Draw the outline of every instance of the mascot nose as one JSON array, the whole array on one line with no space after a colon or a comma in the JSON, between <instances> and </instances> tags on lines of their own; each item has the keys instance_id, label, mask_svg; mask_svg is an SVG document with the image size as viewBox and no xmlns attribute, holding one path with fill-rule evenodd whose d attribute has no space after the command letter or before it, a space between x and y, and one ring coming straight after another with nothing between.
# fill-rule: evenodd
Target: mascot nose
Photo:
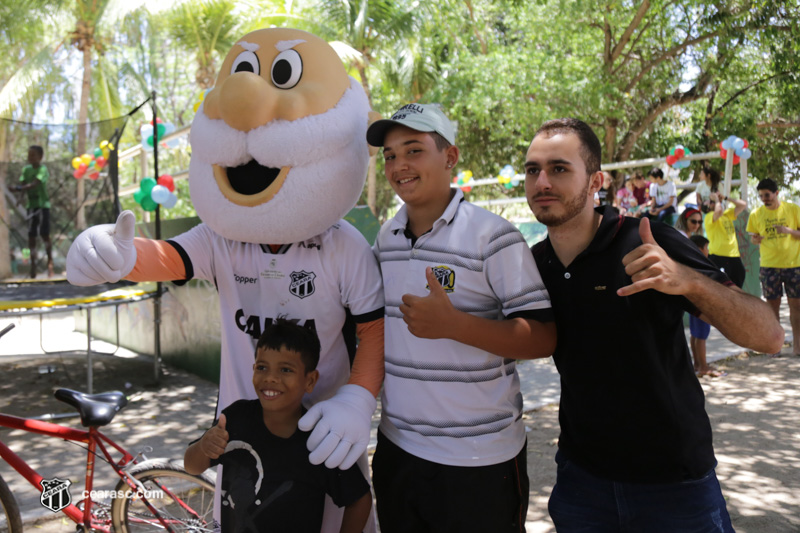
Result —
<instances>
[{"instance_id":1,"label":"mascot nose","mask_svg":"<svg viewBox=\"0 0 800 533\"><path fill-rule=\"evenodd\" d=\"M255 74L248 72L237 72L225 80L220 88L219 107L221 118L232 128L246 132L270 122L273 118L276 99L270 94L271 88L266 80Z\"/></svg>"}]
</instances>

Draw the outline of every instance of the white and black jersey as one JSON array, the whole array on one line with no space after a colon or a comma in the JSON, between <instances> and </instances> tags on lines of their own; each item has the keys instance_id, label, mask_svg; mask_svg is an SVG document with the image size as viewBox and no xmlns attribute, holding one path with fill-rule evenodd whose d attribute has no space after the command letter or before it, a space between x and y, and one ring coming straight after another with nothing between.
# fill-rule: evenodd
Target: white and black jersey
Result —
<instances>
[{"instance_id":1,"label":"white and black jersey","mask_svg":"<svg viewBox=\"0 0 800 533\"><path fill-rule=\"evenodd\" d=\"M420 339L410 333L399 309L404 294L428 295L425 268L430 266L456 308L480 317L496 320L519 316L545 321L552 320L549 297L523 237L512 224L500 217L464 201L462 191L455 191L454 197L431 231L415 239L406 231L407 219L405 207L382 227L374 249L381 266L386 300L385 339L385 376L380 429L385 436L408 453L436 463L461 466L482 466L500 463L515 457L524 444L524 430L521 420L522 400L515 361L448 339Z\"/></svg>"},{"instance_id":2,"label":"white and black jersey","mask_svg":"<svg viewBox=\"0 0 800 533\"><path fill-rule=\"evenodd\" d=\"M252 383L252 368L256 343L265 325L280 317L294 320L315 330L321 343L321 354L318 367L320 379L313 392L304 399L306 407L330 397L348 380L350 369L349 347L355 346L354 338L347 339L343 331L348 310L356 323L368 322L383 317L383 295L378 265L365 238L350 224L342 220L323 233L308 240L283 246L275 253L268 246L225 239L203 223L169 241L183 258L186 270L186 279L198 278L213 281L219 291L221 319L221 364L219 406L227 406L238 400L256 398Z\"/></svg>"}]
</instances>

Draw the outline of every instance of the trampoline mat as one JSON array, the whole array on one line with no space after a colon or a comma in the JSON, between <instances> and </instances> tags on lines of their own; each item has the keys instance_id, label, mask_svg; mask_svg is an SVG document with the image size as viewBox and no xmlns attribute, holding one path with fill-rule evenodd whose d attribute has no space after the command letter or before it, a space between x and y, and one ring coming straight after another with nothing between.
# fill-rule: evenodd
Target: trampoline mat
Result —
<instances>
[{"instance_id":1,"label":"trampoline mat","mask_svg":"<svg viewBox=\"0 0 800 533\"><path fill-rule=\"evenodd\" d=\"M129 281L121 281L117 283L108 283L87 287L74 286L65 281L49 282L5 283L0 285L0 301L6 302L25 301L48 301L65 299L70 300L93 297L111 290L128 288L137 284Z\"/></svg>"}]
</instances>

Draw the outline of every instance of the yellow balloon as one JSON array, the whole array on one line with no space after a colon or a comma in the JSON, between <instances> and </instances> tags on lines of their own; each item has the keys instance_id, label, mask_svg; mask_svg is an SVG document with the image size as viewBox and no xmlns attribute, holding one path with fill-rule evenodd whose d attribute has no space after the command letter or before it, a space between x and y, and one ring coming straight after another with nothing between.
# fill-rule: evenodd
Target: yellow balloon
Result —
<instances>
[{"instance_id":1,"label":"yellow balloon","mask_svg":"<svg viewBox=\"0 0 800 533\"><path fill-rule=\"evenodd\" d=\"M114 146L113 144L109 142L108 147L109 150L114 150Z\"/></svg>"},{"instance_id":2,"label":"yellow balloon","mask_svg":"<svg viewBox=\"0 0 800 533\"><path fill-rule=\"evenodd\" d=\"M103 157L107 160L109 159L110 151L107 147L105 148L103 148Z\"/></svg>"},{"instance_id":3,"label":"yellow balloon","mask_svg":"<svg viewBox=\"0 0 800 533\"><path fill-rule=\"evenodd\" d=\"M93 160L93 156L92 156L88 154L83 154L80 158L83 163L87 165Z\"/></svg>"},{"instance_id":4,"label":"yellow balloon","mask_svg":"<svg viewBox=\"0 0 800 533\"><path fill-rule=\"evenodd\" d=\"M74 169L78 169L82 161L80 157L74 157L71 163Z\"/></svg>"},{"instance_id":5,"label":"yellow balloon","mask_svg":"<svg viewBox=\"0 0 800 533\"><path fill-rule=\"evenodd\" d=\"M106 140L103 140L99 145L100 148L104 150L109 144L110 143Z\"/></svg>"}]
</instances>

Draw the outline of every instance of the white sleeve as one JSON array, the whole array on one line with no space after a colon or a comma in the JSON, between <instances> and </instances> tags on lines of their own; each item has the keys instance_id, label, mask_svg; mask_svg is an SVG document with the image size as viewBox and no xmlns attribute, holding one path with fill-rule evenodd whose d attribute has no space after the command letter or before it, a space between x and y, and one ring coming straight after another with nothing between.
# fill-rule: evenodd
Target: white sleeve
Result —
<instances>
[{"instance_id":1,"label":"white sleeve","mask_svg":"<svg viewBox=\"0 0 800 533\"><path fill-rule=\"evenodd\" d=\"M337 265L337 269L342 305L348 308L358 323L358 317L380 311L378 318L383 317L384 298L381 274L377 259L370 246L362 234L346 221L340 221L338 229L333 232L335 243L333 263Z\"/></svg>"},{"instance_id":2,"label":"white sleeve","mask_svg":"<svg viewBox=\"0 0 800 533\"><path fill-rule=\"evenodd\" d=\"M502 306L502 312L506 316L516 312L532 310L547 309L551 307L549 295L542 280L533 256L522 234L512 224L503 224L491 238L487 246L484 267L487 280Z\"/></svg>"},{"instance_id":3,"label":"white sleeve","mask_svg":"<svg viewBox=\"0 0 800 533\"><path fill-rule=\"evenodd\" d=\"M216 277L213 263L214 249L214 240L222 238L217 235L205 224L201 223L188 231L168 240L179 247L178 251L185 263L187 280L195 278L213 281Z\"/></svg>"}]
</instances>

